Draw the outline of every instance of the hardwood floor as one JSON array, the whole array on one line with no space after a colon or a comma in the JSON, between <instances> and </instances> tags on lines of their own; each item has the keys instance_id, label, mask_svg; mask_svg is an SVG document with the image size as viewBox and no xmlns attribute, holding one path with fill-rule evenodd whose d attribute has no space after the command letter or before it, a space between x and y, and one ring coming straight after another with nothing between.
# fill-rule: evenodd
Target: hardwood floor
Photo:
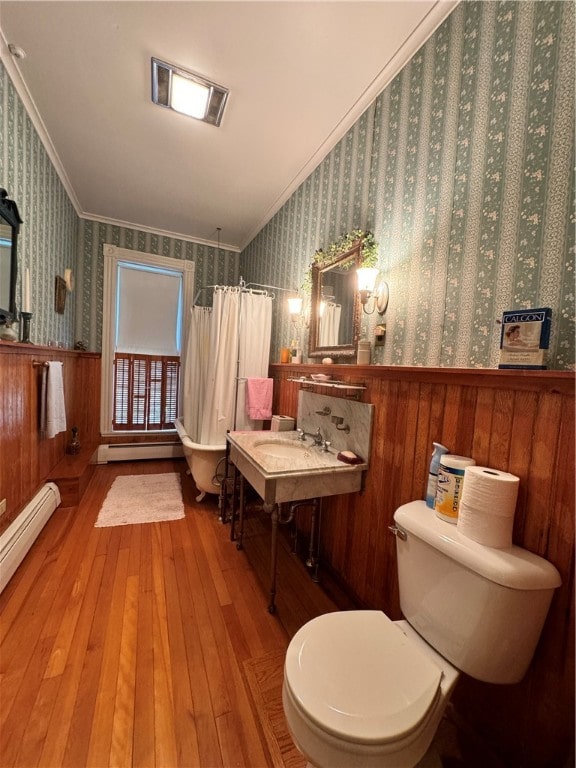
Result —
<instances>
[{"instance_id":1,"label":"hardwood floor","mask_svg":"<svg viewBox=\"0 0 576 768\"><path fill-rule=\"evenodd\" d=\"M254 667L262 658L265 671L276 658L275 676L291 635L309 618L337 608L283 544L279 553L277 614L268 614L266 587L268 542L266 532L254 526L245 535L246 551L238 551L230 538L229 526L219 522L216 499L194 502L195 489L182 461L151 461L98 466L78 508L57 509L0 598L0 767L110 766L152 768L238 766L304 765L290 743L270 744L270 723L259 696L254 696ZM123 474L140 474L181 471L186 513L184 520L109 528L94 528L97 513L115 476Z\"/></svg>"}]
</instances>

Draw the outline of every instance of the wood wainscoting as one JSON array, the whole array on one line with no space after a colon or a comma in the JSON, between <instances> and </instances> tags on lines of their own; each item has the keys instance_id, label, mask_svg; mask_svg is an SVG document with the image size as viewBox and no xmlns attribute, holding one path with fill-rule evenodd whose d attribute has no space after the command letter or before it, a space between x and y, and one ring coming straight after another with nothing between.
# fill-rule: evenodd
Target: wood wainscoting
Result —
<instances>
[{"instance_id":1,"label":"wood wainscoting","mask_svg":"<svg viewBox=\"0 0 576 768\"><path fill-rule=\"evenodd\" d=\"M562 574L562 587L557 590L532 666L522 683L512 686L488 685L466 678L461 681L454 698L460 715L485 739L497 745L500 756L509 766L531 768L568 766L574 739L574 375L568 372L443 369L399 367L334 365L328 371L336 379L366 385L360 399L375 405L370 463L364 493L324 499L321 546L322 562L355 599L358 605L384 610L391 618L400 618L394 538L388 531L395 509L408 501L424 498L433 441L441 442L456 454L473 457L478 464L514 473L521 479L514 525L514 543L538 554L552 562ZM274 413L296 417L300 384L288 379L328 369L324 365L272 365L269 373L274 379ZM314 386L314 391L343 398L346 391Z\"/></svg>"},{"instance_id":2,"label":"wood wainscoting","mask_svg":"<svg viewBox=\"0 0 576 768\"><path fill-rule=\"evenodd\" d=\"M40 403L42 366L33 364L54 360L62 361L67 423L69 430L74 426L78 427L78 437L85 453L93 453L99 442L100 380L100 354L26 344L0 342L0 476L0 498L7 498L7 510L0 520L0 529L5 529L44 482L60 474L69 481L71 476L69 468L57 469L66 456L66 446L71 438L71 431L63 432L50 439L43 439L40 434ZM79 489L84 483L79 476L76 480Z\"/></svg>"}]
</instances>

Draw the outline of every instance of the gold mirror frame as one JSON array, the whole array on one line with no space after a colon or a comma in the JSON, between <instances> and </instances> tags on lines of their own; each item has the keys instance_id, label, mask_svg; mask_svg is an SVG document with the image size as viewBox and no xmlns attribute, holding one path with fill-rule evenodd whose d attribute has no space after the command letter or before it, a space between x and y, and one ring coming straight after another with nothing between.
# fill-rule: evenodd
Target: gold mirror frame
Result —
<instances>
[{"instance_id":1,"label":"gold mirror frame","mask_svg":"<svg viewBox=\"0 0 576 768\"><path fill-rule=\"evenodd\" d=\"M332 259L313 264L311 278L312 282L308 357L351 357L356 354L361 324L361 306L358 292L356 288L356 270L362 263L362 239L357 239L347 251L340 253ZM349 326L343 335L348 339L344 344L329 345L321 344L319 339L320 325L320 308L323 298L322 289L327 283L327 276L331 273L333 279L338 275L347 275L350 282L350 291L351 297L346 297L348 305L347 312L342 311L341 320Z\"/></svg>"}]
</instances>

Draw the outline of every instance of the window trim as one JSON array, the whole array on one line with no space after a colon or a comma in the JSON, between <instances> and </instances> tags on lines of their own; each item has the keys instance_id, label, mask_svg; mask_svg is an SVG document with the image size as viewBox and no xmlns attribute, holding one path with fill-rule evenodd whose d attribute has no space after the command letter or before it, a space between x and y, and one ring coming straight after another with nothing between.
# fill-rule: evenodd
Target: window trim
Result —
<instances>
[{"instance_id":1,"label":"window trim","mask_svg":"<svg viewBox=\"0 0 576 768\"><path fill-rule=\"evenodd\" d=\"M119 247L111 244L103 244L104 264L102 343L101 394L100 429L102 436L118 436L123 431L113 430L114 382L114 336L116 324L117 276L118 261L167 269L181 273L183 281L183 337L183 345L186 338L189 324L189 315L187 308L191 306L193 297L195 262L172 258ZM145 434L149 432L129 430L127 434ZM184 388L180 387L180 394Z\"/></svg>"}]
</instances>

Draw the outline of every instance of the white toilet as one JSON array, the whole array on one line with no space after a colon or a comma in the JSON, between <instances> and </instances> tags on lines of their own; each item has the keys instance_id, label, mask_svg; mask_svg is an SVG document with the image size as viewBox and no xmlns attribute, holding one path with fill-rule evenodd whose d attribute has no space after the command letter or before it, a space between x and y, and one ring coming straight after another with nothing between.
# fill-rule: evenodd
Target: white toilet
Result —
<instances>
[{"instance_id":1,"label":"white toilet","mask_svg":"<svg viewBox=\"0 0 576 768\"><path fill-rule=\"evenodd\" d=\"M516 546L503 550L485 547L460 534L456 527L437 518L422 500L401 506L394 515L397 547L400 606L406 620L393 622L382 611L351 611L326 614L307 623L293 637L286 654L283 691L284 712L295 744L313 767L322 768L413 768L426 755L461 671L484 682L510 684L521 680L530 664L555 589L561 584L559 572L547 561Z\"/></svg>"}]
</instances>

